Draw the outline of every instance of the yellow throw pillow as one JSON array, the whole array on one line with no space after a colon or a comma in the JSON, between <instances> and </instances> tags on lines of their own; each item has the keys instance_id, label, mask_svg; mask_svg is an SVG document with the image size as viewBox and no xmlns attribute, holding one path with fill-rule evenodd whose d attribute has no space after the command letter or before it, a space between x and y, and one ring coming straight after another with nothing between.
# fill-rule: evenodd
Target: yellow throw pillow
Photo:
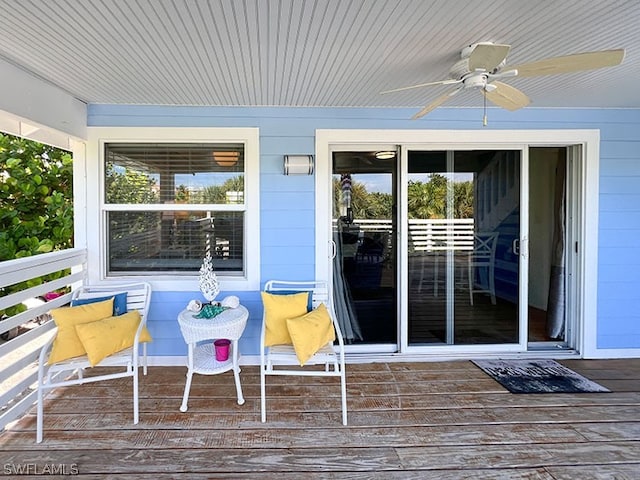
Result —
<instances>
[{"instance_id":1,"label":"yellow throw pillow","mask_svg":"<svg viewBox=\"0 0 640 480\"><path fill-rule=\"evenodd\" d=\"M75 327L77 334L85 349L91 366L95 366L105 358L112 354L133 346L135 334L140 323L141 318L138 310L133 310L125 314L106 318L93 322L81 324ZM153 341L145 325L141 331L140 342L148 342Z\"/></svg>"},{"instance_id":2,"label":"yellow throw pillow","mask_svg":"<svg viewBox=\"0 0 640 480\"><path fill-rule=\"evenodd\" d=\"M48 364L56 363L71 358L86 354L86 352L76 333L75 325L87 323L109 317L113 314L113 297L104 301L72 307L64 307L53 309L50 312L58 329L48 360Z\"/></svg>"},{"instance_id":3,"label":"yellow throw pillow","mask_svg":"<svg viewBox=\"0 0 640 480\"><path fill-rule=\"evenodd\" d=\"M307 308L309 292L303 292L296 294L281 295L265 292L261 292L264 309L265 319L265 345L269 346L286 344L287 345L291 344L291 338L288 331L286 321L289 318L297 317L307 313Z\"/></svg>"},{"instance_id":4,"label":"yellow throw pillow","mask_svg":"<svg viewBox=\"0 0 640 480\"><path fill-rule=\"evenodd\" d=\"M315 353L316 353L329 342L335 341L335 332L332 320L324 304L320 304L316 309L300 317L296 318L287 319L286 322L296 355L302 367Z\"/></svg>"}]
</instances>

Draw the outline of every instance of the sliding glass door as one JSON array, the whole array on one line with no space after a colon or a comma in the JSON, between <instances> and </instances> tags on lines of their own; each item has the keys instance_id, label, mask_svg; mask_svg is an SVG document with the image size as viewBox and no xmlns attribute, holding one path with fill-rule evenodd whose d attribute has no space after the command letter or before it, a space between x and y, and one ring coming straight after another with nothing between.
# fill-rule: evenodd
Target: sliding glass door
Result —
<instances>
[{"instance_id":1,"label":"sliding glass door","mask_svg":"<svg viewBox=\"0 0 640 480\"><path fill-rule=\"evenodd\" d=\"M540 350L575 349L583 342L585 351L595 352L594 336L581 336L596 327L594 296L584 292L597 291L597 223L589 212L597 212L597 136L589 131L459 131L433 130L399 131L319 130L316 141L317 277L331 279L337 313L344 329L349 353L395 353L411 355L473 355ZM556 226L565 238L556 238ZM561 307L552 318L551 308ZM371 137L382 143L371 144Z\"/></svg>"},{"instance_id":2,"label":"sliding glass door","mask_svg":"<svg viewBox=\"0 0 640 480\"><path fill-rule=\"evenodd\" d=\"M407 171L406 205L407 297L407 346L470 345L523 344L522 325L526 325L526 318L522 318L521 298L522 292L520 257L521 219L521 197L520 178L522 154L521 150L469 150L461 151L408 149L406 153Z\"/></svg>"},{"instance_id":3,"label":"sliding glass door","mask_svg":"<svg viewBox=\"0 0 640 480\"><path fill-rule=\"evenodd\" d=\"M333 263L334 303L345 339L351 345L376 345L374 351L396 351L398 343L397 282L396 215L397 203L397 153L394 149L370 151L342 150L332 152L332 233L334 249Z\"/></svg>"}]
</instances>

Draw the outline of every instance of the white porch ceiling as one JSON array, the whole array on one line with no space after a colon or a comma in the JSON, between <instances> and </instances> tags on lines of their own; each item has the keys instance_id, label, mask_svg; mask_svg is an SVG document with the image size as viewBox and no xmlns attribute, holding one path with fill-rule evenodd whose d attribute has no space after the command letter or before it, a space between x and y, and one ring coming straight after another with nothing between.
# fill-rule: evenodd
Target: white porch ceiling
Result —
<instances>
[{"instance_id":1,"label":"white porch ceiling","mask_svg":"<svg viewBox=\"0 0 640 480\"><path fill-rule=\"evenodd\" d=\"M511 78L504 81L526 93L532 100L530 107L640 107L640 0L574 0L552 1L512 0L77 0L0 0L0 57L61 88L86 103L245 106L421 107L446 91L448 87L431 87L384 95L380 91L408 85L446 79L462 47L482 40L510 44L509 65L572 53L619 48L627 49L625 59L620 66L581 73L529 78ZM457 95L445 106L482 106L482 96L475 90Z\"/></svg>"}]
</instances>

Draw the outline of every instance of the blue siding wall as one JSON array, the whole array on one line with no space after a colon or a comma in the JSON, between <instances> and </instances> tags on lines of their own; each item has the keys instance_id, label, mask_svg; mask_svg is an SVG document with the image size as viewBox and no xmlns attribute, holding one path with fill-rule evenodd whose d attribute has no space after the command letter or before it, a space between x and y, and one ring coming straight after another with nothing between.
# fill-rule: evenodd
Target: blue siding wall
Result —
<instances>
[{"instance_id":1,"label":"blue siding wall","mask_svg":"<svg viewBox=\"0 0 640 480\"><path fill-rule=\"evenodd\" d=\"M640 348L640 126L637 121L627 117L622 121L611 123L601 135L599 238L598 325L598 348Z\"/></svg>"},{"instance_id":2,"label":"blue siding wall","mask_svg":"<svg viewBox=\"0 0 640 480\"><path fill-rule=\"evenodd\" d=\"M180 292L154 291L152 295L151 307L149 313L148 328L154 341L149 345L149 354L155 356L187 355L187 349L181 335L177 321L177 316L185 307L191 299L205 300L199 292ZM258 349L260 330L260 324L262 316L262 306L259 292L236 292L226 291L220 293L218 300L222 300L226 295L237 295L250 312L250 319L239 343L240 350L243 354L258 355Z\"/></svg>"},{"instance_id":3,"label":"blue siding wall","mask_svg":"<svg viewBox=\"0 0 640 480\"><path fill-rule=\"evenodd\" d=\"M88 109L88 126L255 127L260 128L261 202L261 269L262 281L272 278L311 279L314 275L315 249L314 178L310 176L285 177L282 173L283 154L311 154L315 152L315 129L560 129L599 129L601 133L598 292L598 348L640 348L640 204L640 110L622 109L600 110L539 109L529 108L517 112L489 109L489 126L483 128L481 109L438 109L419 121L409 120L415 109L299 108L239 108L91 105ZM151 355L184 355L186 350L179 333L176 316L191 298L199 298L199 292L154 292L149 327L154 337ZM242 354L256 354L262 308L258 292L225 292L220 295L237 294L250 311L250 320L241 344Z\"/></svg>"}]
</instances>

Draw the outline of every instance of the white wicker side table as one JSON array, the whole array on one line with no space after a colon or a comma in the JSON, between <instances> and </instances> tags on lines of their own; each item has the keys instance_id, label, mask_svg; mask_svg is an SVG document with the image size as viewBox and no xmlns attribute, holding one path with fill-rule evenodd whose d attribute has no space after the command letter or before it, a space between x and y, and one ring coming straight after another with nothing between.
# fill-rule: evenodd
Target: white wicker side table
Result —
<instances>
[{"instance_id":1,"label":"white wicker side table","mask_svg":"<svg viewBox=\"0 0 640 480\"><path fill-rule=\"evenodd\" d=\"M193 374L216 375L233 369L237 393L238 404L242 405L245 401L242 392L239 375L240 371L239 362L238 341L244 330L248 317L248 310L241 305L235 308L226 310L212 318L194 318L195 313L185 309L179 313L178 322L184 339L188 346L187 370L187 379L180 411L187 412L187 403ZM231 339L231 350L228 361L216 361L214 344L214 339Z\"/></svg>"}]
</instances>

